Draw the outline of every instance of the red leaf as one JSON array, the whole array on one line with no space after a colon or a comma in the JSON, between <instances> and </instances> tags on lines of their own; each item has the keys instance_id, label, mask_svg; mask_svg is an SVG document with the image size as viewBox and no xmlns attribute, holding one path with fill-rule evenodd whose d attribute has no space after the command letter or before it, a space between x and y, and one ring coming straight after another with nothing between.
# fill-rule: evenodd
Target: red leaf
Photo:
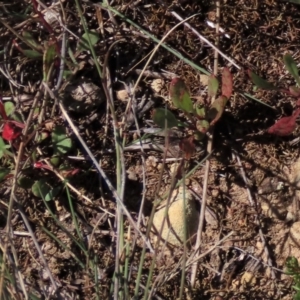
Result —
<instances>
[{"instance_id":1,"label":"red leaf","mask_svg":"<svg viewBox=\"0 0 300 300\"><path fill-rule=\"evenodd\" d=\"M11 141L15 139L21 134L21 130L12 123L10 122L8 122L4 124L2 135L3 139L8 140L6 141Z\"/></svg>"},{"instance_id":2,"label":"red leaf","mask_svg":"<svg viewBox=\"0 0 300 300\"><path fill-rule=\"evenodd\" d=\"M77 174L78 172L79 174L80 169L68 169L70 170L65 170L61 171L61 175L64 177L71 177Z\"/></svg>"},{"instance_id":3,"label":"red leaf","mask_svg":"<svg viewBox=\"0 0 300 300\"><path fill-rule=\"evenodd\" d=\"M268 133L280 136L287 136L291 134L295 129L297 125L296 122L297 117L300 115L300 109L297 109L293 114L293 115L288 117L284 117L280 119L272 126L267 130Z\"/></svg>"},{"instance_id":4,"label":"red leaf","mask_svg":"<svg viewBox=\"0 0 300 300\"><path fill-rule=\"evenodd\" d=\"M52 171L53 171L53 169L50 165L49 167L48 165L41 162L35 162L33 165L34 168L41 169L46 169Z\"/></svg>"},{"instance_id":5,"label":"red leaf","mask_svg":"<svg viewBox=\"0 0 300 300\"><path fill-rule=\"evenodd\" d=\"M292 96L299 97L300 95L300 89L298 87L294 86L290 86L289 88L289 92Z\"/></svg>"},{"instance_id":6,"label":"red leaf","mask_svg":"<svg viewBox=\"0 0 300 300\"><path fill-rule=\"evenodd\" d=\"M193 136L189 136L191 137L186 138L181 141L180 140L179 146L181 150L182 150L184 154L184 158L188 160L194 155L195 151L195 145L193 141Z\"/></svg>"},{"instance_id":7,"label":"red leaf","mask_svg":"<svg viewBox=\"0 0 300 300\"><path fill-rule=\"evenodd\" d=\"M25 125L24 124L17 121L11 120L9 120L9 124L10 123L19 128L23 128L21 129L25 128Z\"/></svg>"},{"instance_id":8,"label":"red leaf","mask_svg":"<svg viewBox=\"0 0 300 300\"><path fill-rule=\"evenodd\" d=\"M232 94L233 84L233 80L232 75L227 67L226 66L223 70L222 77L222 95L228 98L230 98Z\"/></svg>"}]
</instances>

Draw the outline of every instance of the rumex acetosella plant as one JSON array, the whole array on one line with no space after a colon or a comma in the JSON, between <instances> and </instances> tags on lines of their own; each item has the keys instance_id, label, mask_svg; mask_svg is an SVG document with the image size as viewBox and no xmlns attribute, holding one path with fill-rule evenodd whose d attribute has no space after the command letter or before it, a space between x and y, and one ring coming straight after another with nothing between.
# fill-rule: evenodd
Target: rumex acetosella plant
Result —
<instances>
[{"instance_id":1,"label":"rumex acetosella plant","mask_svg":"<svg viewBox=\"0 0 300 300\"><path fill-rule=\"evenodd\" d=\"M296 63L290 54L286 54L288 55L284 55L283 60L287 70L293 76L295 80L297 85L293 86L290 86L286 88L281 88L276 86L255 74L252 70L248 70L248 74L252 82L259 88L265 90L273 90L284 93L290 96L297 98L295 105L294 113L290 116L280 118L274 125L267 129L267 132L279 136L287 136L293 133L297 126L296 121L300 114L300 81L299 72Z\"/></svg>"},{"instance_id":2,"label":"rumex acetosella plant","mask_svg":"<svg viewBox=\"0 0 300 300\"><path fill-rule=\"evenodd\" d=\"M211 100L218 95L219 85L218 79L213 75L210 76L208 82L208 94L210 101L206 101L202 103L195 105L192 102L188 88L182 78L175 78L170 82L169 91L170 97L175 107L182 110L188 122L182 122L176 118L176 116L169 110L162 108L155 109L153 115L153 121L162 128L183 127L192 130L193 135L186 140L191 147L193 144L193 140L202 140L210 129L221 117L224 111L225 106L232 94L233 84L232 74L230 72L228 68L224 68L222 74L221 91L221 95L213 101ZM187 151L190 153L193 151Z\"/></svg>"}]
</instances>

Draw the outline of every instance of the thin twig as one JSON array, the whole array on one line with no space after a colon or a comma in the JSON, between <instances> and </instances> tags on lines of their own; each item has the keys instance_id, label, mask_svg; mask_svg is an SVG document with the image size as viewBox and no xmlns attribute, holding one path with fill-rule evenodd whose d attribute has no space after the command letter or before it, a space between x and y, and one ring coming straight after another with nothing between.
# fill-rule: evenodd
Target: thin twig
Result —
<instances>
[{"instance_id":1,"label":"thin twig","mask_svg":"<svg viewBox=\"0 0 300 300\"><path fill-rule=\"evenodd\" d=\"M188 23L186 22L183 24L199 37L199 39L203 41L218 53L224 58L238 69L240 70L242 68L236 64L234 60L225 54L217 47L217 42L216 45L213 44L207 39L203 36ZM183 20L181 16L179 16L176 12L172 11L171 10L171 14L179 20L181 21ZM216 24L216 32L220 30L218 29L217 31L217 26L219 29L219 20ZM218 1L216 4L218 10ZM217 19L218 21L218 16Z\"/></svg>"},{"instance_id":2,"label":"thin twig","mask_svg":"<svg viewBox=\"0 0 300 300\"><path fill-rule=\"evenodd\" d=\"M275 279L276 277L274 270L273 263L271 259L270 253L265 239L264 235L261 228L261 224L257 212L256 217L256 222L259 228L258 232L264 248L264 251L266 255L268 263L269 266L271 271L271 275L272 279ZM235 157L236 157L241 174L242 177L245 184L245 187L247 191L248 198L250 205L250 206L254 207L256 206L254 201L253 200L250 189L249 190L248 180L247 178L240 159L238 154L235 150L234 153L233 151Z\"/></svg>"},{"instance_id":3,"label":"thin twig","mask_svg":"<svg viewBox=\"0 0 300 300\"><path fill-rule=\"evenodd\" d=\"M25 225L27 229L30 234L38 253L39 253L40 258L43 263L43 265L48 274L50 280L54 288L53 292L57 292L56 291L58 287L54 279L47 263L41 249L39 244L35 236L27 217L23 210L22 206L20 204L18 208L18 209ZM16 199L15 195L13 195L14 199L17 204L19 204L18 200Z\"/></svg>"},{"instance_id":4,"label":"thin twig","mask_svg":"<svg viewBox=\"0 0 300 300\"><path fill-rule=\"evenodd\" d=\"M106 175L105 173L99 165L96 159L80 135L78 130L69 116L66 111L66 110L63 105L59 101L59 106L64 117L73 131L75 135L78 139L82 146L85 150L91 159L94 165L106 183L116 200L120 205L126 216L127 216L128 220L136 231L138 233L139 233L142 238L150 250L153 252L153 249L149 241L136 225L133 219L128 210L120 198L117 192L109 179ZM57 98L47 85L44 82L43 85L47 88L50 95L52 99L57 100L59 100Z\"/></svg>"},{"instance_id":5,"label":"thin twig","mask_svg":"<svg viewBox=\"0 0 300 300\"><path fill-rule=\"evenodd\" d=\"M199 252L201 244L202 233L204 225L205 214L207 197L208 184L208 180L210 167L210 160L206 160L204 179L203 186L203 191L202 198L200 215L198 231L197 232L197 236L195 248L195 253ZM219 42L219 31L220 9L220 1L216 1L216 17L218 22L216 24L216 45L214 55L214 75L217 76L218 66L218 53L217 49ZM207 153L210 154L213 149L213 136L214 130L213 126L210 130L207 147ZM191 286L194 287L196 278L198 264L197 262L192 266L191 275ZM211 101L213 102L216 100L214 96Z\"/></svg>"},{"instance_id":6,"label":"thin twig","mask_svg":"<svg viewBox=\"0 0 300 300\"><path fill-rule=\"evenodd\" d=\"M108 61L111 51L116 44L125 40L121 39L114 42L109 48L106 53L103 66L103 70L102 85L107 99L107 103L112 116L112 120L116 153L116 166L117 192L122 202L123 201L125 192L125 184L126 180L125 165L123 145L120 142L121 138L120 136L120 132L114 106L112 86L110 72L108 65ZM116 275L120 273L120 254L122 251L124 246L123 223L122 207L117 203L116 222L117 222L116 239L117 239L116 244L117 244L115 256L115 266L114 289L114 298L118 298L119 288L119 276ZM107 122L108 120L108 109L107 111ZM136 225L137 229L139 227Z\"/></svg>"},{"instance_id":7,"label":"thin twig","mask_svg":"<svg viewBox=\"0 0 300 300\"><path fill-rule=\"evenodd\" d=\"M12 185L9 202L8 210L7 214L6 229L7 241L4 248L3 253L3 258L0 275L1 273L0 279L0 299L3 291L4 275L6 267L6 259L8 247L8 241L10 241L12 237L12 215L14 203L14 198L17 185L17 178L19 174L19 170L21 169L21 162L25 146L25 139L23 139L20 144L17 158L16 162L14 175L12 181ZM28 133L30 127L34 112L36 106L42 95L42 90L43 85L41 84L39 89L34 99L33 104L28 117L26 123L25 127L23 131L23 136L26 137Z\"/></svg>"},{"instance_id":8,"label":"thin twig","mask_svg":"<svg viewBox=\"0 0 300 300\"><path fill-rule=\"evenodd\" d=\"M205 252L201 254L197 254L197 256L195 252L193 253L195 254L188 258L186 265L186 270L187 270L198 261L206 256L219 246L235 233L234 231L231 231L224 237L216 243L209 249ZM175 277L182 270L178 267L181 265L181 261L179 261L174 267L173 271L169 273L172 273L172 275L164 280L163 283L163 284L168 281Z\"/></svg>"}]
</instances>

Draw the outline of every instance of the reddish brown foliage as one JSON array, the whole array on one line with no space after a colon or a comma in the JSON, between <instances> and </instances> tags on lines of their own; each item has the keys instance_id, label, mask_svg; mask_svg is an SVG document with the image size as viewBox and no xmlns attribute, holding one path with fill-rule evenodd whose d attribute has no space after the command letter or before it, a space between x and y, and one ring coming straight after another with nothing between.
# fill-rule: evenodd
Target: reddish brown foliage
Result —
<instances>
[{"instance_id":1,"label":"reddish brown foliage","mask_svg":"<svg viewBox=\"0 0 300 300\"><path fill-rule=\"evenodd\" d=\"M3 139L8 140L6 141L11 141L18 137L21 133L22 130L19 128L24 128L24 126L22 123L15 121L8 121L8 118L3 104L0 100L0 114L5 123L3 127L2 135Z\"/></svg>"},{"instance_id":2,"label":"reddish brown foliage","mask_svg":"<svg viewBox=\"0 0 300 300\"><path fill-rule=\"evenodd\" d=\"M293 115L288 117L284 117L280 119L272 126L267 130L268 133L280 136L287 136L291 134L295 130L297 123L296 125L296 120L297 118L300 114L300 109L297 109L293 114Z\"/></svg>"},{"instance_id":3,"label":"reddish brown foliage","mask_svg":"<svg viewBox=\"0 0 300 300\"><path fill-rule=\"evenodd\" d=\"M4 124L2 135L3 139L8 140L6 141L11 141L17 138L21 133L21 129L16 126L11 122L8 122Z\"/></svg>"},{"instance_id":4,"label":"reddish brown foliage","mask_svg":"<svg viewBox=\"0 0 300 300\"><path fill-rule=\"evenodd\" d=\"M228 99L230 98L232 94L233 84L233 80L232 75L227 67L223 69L222 78L222 96L226 96Z\"/></svg>"},{"instance_id":5,"label":"reddish brown foliage","mask_svg":"<svg viewBox=\"0 0 300 300\"><path fill-rule=\"evenodd\" d=\"M195 151L195 146L193 140L193 136L186 138L180 142L179 146L181 150L182 150L184 154L184 158L188 160L194 155Z\"/></svg>"}]
</instances>

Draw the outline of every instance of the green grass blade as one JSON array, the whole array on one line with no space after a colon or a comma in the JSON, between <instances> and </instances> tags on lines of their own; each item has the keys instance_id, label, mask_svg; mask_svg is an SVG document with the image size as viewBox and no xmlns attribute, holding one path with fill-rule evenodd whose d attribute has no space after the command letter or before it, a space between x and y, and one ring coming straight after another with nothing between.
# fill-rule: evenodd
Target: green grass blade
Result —
<instances>
[{"instance_id":1,"label":"green grass blade","mask_svg":"<svg viewBox=\"0 0 300 300\"><path fill-rule=\"evenodd\" d=\"M242 95L251 99L261 104L270 108L274 110L275 109L271 106L262 101L247 93L243 93Z\"/></svg>"},{"instance_id":2,"label":"green grass blade","mask_svg":"<svg viewBox=\"0 0 300 300\"><path fill-rule=\"evenodd\" d=\"M108 5L100 3L95 4L101 7L101 8L109 10L124 20L128 23L136 28L153 40L156 44L160 42L160 40L138 25L121 13L112 7ZM210 72L209 72L203 68L200 67L190 60L186 58L179 52L162 42L161 46L180 59L193 68L207 75L210 75Z\"/></svg>"},{"instance_id":3,"label":"green grass blade","mask_svg":"<svg viewBox=\"0 0 300 300\"><path fill-rule=\"evenodd\" d=\"M287 70L293 76L296 81L299 87L300 84L299 71L297 67L297 65L293 58L290 54L286 54L285 56L284 54L283 60Z\"/></svg>"}]
</instances>

